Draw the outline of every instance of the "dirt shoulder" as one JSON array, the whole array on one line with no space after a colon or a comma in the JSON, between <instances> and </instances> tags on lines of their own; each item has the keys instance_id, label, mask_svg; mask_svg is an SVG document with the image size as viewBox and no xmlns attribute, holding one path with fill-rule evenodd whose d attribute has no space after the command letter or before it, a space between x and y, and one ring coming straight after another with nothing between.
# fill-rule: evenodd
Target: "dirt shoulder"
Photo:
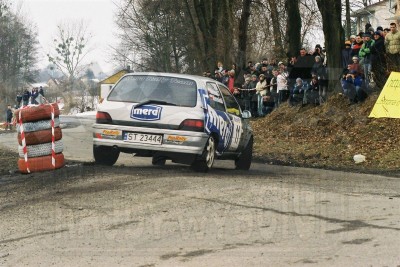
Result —
<instances>
[{"instance_id":1,"label":"dirt shoulder","mask_svg":"<svg viewBox=\"0 0 400 267\"><path fill-rule=\"evenodd\" d=\"M375 173L400 176L400 127L399 120L386 118L382 119L368 118L371 111L378 97L378 93L374 93L363 103L349 105L345 98L340 95L332 96L326 104L320 106L290 107L286 105L276 110L266 117L252 120L252 125L255 133L255 157L260 160L276 164L310 167L371 173ZM353 157L358 154L366 156L366 161L358 164L354 162Z\"/></svg>"}]
</instances>

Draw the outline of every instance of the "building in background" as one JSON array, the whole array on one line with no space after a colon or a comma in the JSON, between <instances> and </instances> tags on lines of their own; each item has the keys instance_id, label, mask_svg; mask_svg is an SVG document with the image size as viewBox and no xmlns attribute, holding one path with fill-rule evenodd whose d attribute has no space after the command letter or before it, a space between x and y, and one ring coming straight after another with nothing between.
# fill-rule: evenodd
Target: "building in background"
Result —
<instances>
[{"instance_id":1,"label":"building in background","mask_svg":"<svg viewBox=\"0 0 400 267\"><path fill-rule=\"evenodd\" d=\"M364 32L365 30L365 24L370 23L375 31L378 26L382 26L384 28L389 28L389 24L397 19L395 17L397 10L398 3L400 0L382 0L378 2L370 5L361 9L354 11L351 15L356 21L356 25L357 33L361 31ZM390 21L391 18L393 21Z\"/></svg>"},{"instance_id":2,"label":"building in background","mask_svg":"<svg viewBox=\"0 0 400 267\"><path fill-rule=\"evenodd\" d=\"M123 70L121 70L114 74L99 82L100 88L100 98L105 98L108 94L117 81L124 75L130 72L130 68L128 65L128 68Z\"/></svg>"}]
</instances>

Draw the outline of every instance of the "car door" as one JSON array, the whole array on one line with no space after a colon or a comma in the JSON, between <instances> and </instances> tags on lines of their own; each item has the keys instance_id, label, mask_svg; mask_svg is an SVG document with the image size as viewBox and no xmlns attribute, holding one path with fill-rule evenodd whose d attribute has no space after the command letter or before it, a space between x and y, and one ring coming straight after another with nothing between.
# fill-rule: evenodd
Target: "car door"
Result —
<instances>
[{"instance_id":1,"label":"car door","mask_svg":"<svg viewBox=\"0 0 400 267\"><path fill-rule=\"evenodd\" d=\"M221 93L217 84L212 82L206 82L206 89L203 98L204 98L205 112L205 131L209 134L213 133L218 135L218 140L217 153L221 154L227 149L231 142L231 138L233 129L233 125L232 120L226 111L223 97Z\"/></svg>"},{"instance_id":2,"label":"car door","mask_svg":"<svg viewBox=\"0 0 400 267\"><path fill-rule=\"evenodd\" d=\"M231 135L229 144L226 150L232 152L242 148L244 144L243 143L244 126L242 117L241 116L241 109L235 98L233 97L228 88L225 87L221 85L219 87L226 106L226 113L230 121L231 127Z\"/></svg>"}]
</instances>

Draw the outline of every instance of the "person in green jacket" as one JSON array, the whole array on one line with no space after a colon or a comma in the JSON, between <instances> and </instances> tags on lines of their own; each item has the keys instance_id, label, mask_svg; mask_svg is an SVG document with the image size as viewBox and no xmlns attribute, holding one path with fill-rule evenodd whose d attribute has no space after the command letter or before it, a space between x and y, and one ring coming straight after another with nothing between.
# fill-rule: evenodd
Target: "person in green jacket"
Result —
<instances>
[{"instance_id":1,"label":"person in green jacket","mask_svg":"<svg viewBox=\"0 0 400 267\"><path fill-rule=\"evenodd\" d=\"M371 39L371 37L370 33L365 33L363 36L363 44L359 52L359 54L360 62L363 68L365 77L365 83L367 87L368 89L369 87L371 69L371 49L374 45L374 40Z\"/></svg>"}]
</instances>

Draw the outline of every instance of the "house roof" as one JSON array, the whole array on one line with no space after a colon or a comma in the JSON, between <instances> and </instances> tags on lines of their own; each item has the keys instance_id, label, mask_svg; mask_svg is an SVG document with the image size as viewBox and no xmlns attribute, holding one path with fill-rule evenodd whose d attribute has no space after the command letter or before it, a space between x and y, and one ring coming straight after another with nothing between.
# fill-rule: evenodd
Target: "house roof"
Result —
<instances>
[{"instance_id":1,"label":"house roof","mask_svg":"<svg viewBox=\"0 0 400 267\"><path fill-rule=\"evenodd\" d=\"M390 1L388 0L383 0L376 3L372 4L368 6L357 10L351 13L350 17L356 17L366 15L370 15L371 13L369 12L374 11L377 9L377 8L382 6L386 7L386 2Z\"/></svg>"},{"instance_id":2,"label":"house roof","mask_svg":"<svg viewBox=\"0 0 400 267\"><path fill-rule=\"evenodd\" d=\"M128 73L128 70L121 70L105 79L99 82L99 84L115 84L121 77L127 73Z\"/></svg>"}]
</instances>

